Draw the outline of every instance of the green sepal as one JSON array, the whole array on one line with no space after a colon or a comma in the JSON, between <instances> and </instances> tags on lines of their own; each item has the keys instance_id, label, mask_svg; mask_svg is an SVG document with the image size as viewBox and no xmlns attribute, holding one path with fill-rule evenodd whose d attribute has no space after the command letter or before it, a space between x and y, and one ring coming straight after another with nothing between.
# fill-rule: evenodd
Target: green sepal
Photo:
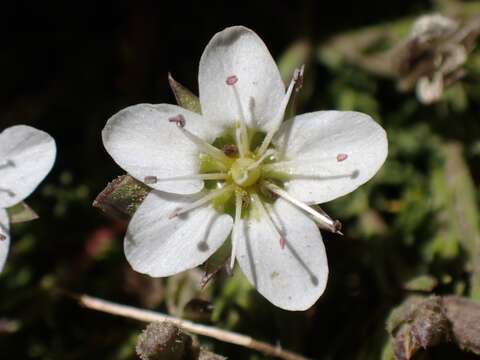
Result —
<instances>
[{"instance_id":1,"label":"green sepal","mask_svg":"<svg viewBox=\"0 0 480 360\"><path fill-rule=\"evenodd\" d=\"M93 202L93 206L101 209L102 211L115 218L128 219L134 214L138 207L143 201L147 195L151 190L148 186L128 175L123 175L110 182L107 186L97 197Z\"/></svg>"},{"instance_id":2,"label":"green sepal","mask_svg":"<svg viewBox=\"0 0 480 360\"><path fill-rule=\"evenodd\" d=\"M14 224L15 223L19 223L28 222L39 218L38 214L32 209L24 202L20 202L12 207L8 208L7 211L9 217L10 223Z\"/></svg>"},{"instance_id":3,"label":"green sepal","mask_svg":"<svg viewBox=\"0 0 480 360\"><path fill-rule=\"evenodd\" d=\"M168 80L173 93L179 106L196 113L201 114L201 107L200 103L199 98L188 89L182 85L173 78L169 72L168 76Z\"/></svg>"}]
</instances>

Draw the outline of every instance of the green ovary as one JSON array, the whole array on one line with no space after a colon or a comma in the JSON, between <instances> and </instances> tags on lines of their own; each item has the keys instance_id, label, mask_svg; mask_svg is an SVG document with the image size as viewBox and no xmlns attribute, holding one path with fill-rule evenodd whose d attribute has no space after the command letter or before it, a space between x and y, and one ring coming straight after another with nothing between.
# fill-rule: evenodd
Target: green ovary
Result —
<instances>
[{"instance_id":1,"label":"green ovary","mask_svg":"<svg viewBox=\"0 0 480 360\"><path fill-rule=\"evenodd\" d=\"M237 154L231 157L229 162L222 162L213 158L209 155L205 154L200 154L200 174L217 173L223 173L227 175L227 178L223 180L205 180L205 188L209 191L213 191L224 186L235 185L234 189L220 195L212 200L213 207L220 213L227 213L234 216L235 210L235 193L244 193L246 198L249 199L252 192L257 193L263 197L259 184L262 179L284 181L288 179L287 173L269 168L268 165L272 163L272 158L267 158L256 166L253 165L259 160L253 151L249 151L244 158L240 158ZM231 132L227 132L223 136L216 139L212 145L221 150L228 146L235 146L235 142L234 137ZM250 140L250 148L256 149L260 144L265 134L248 129ZM248 216L255 207L250 204L251 200L243 203L242 217Z\"/></svg>"},{"instance_id":2,"label":"green ovary","mask_svg":"<svg viewBox=\"0 0 480 360\"><path fill-rule=\"evenodd\" d=\"M248 158L238 158L233 164L230 169L230 173L234 182L238 185L243 187L247 187L255 184L259 180L261 173L261 169L259 165L253 169L249 170L247 168L256 162L252 159Z\"/></svg>"}]
</instances>

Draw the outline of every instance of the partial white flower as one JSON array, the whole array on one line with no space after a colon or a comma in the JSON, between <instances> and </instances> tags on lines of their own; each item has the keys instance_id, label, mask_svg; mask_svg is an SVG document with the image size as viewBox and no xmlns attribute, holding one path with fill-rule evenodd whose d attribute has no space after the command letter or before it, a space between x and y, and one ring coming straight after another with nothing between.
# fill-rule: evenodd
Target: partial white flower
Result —
<instances>
[{"instance_id":1,"label":"partial white flower","mask_svg":"<svg viewBox=\"0 0 480 360\"><path fill-rule=\"evenodd\" d=\"M9 219L6 209L19 203L31 194L52 168L56 154L56 146L52 137L44 132L28 126L22 125L9 127L0 133L0 271L2 271L8 252L10 238L9 233Z\"/></svg>"},{"instance_id":2,"label":"partial white flower","mask_svg":"<svg viewBox=\"0 0 480 360\"><path fill-rule=\"evenodd\" d=\"M370 179L380 168L387 156L387 140L385 131L367 115L355 112L324 111L305 114L284 121L285 110L302 72L298 69L286 90L276 64L261 39L251 30L238 26L226 29L215 35L206 48L200 61L199 86L202 115L195 114L178 106L142 104L126 108L109 119L102 133L104 146L115 161L132 176L153 188L131 220L125 239L125 254L132 267L137 271L157 277L169 276L201 264L221 246L231 233L232 252L230 264L233 268L235 257L245 275L261 294L274 304L286 310L305 310L315 303L325 289L328 275L327 257L318 226L340 234L340 222L332 219L319 208L310 206L335 199L352 191Z\"/></svg>"}]
</instances>

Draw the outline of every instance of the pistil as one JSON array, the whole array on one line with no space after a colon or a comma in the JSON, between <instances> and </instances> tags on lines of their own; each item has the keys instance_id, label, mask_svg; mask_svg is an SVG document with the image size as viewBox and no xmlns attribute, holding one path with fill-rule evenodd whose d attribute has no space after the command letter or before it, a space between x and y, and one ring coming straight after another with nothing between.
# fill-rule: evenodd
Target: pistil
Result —
<instances>
[{"instance_id":1,"label":"pistil","mask_svg":"<svg viewBox=\"0 0 480 360\"><path fill-rule=\"evenodd\" d=\"M249 166L246 169L250 171L255 169L259 166L269 157L275 153L276 152L272 149L269 149L257 160Z\"/></svg>"}]
</instances>

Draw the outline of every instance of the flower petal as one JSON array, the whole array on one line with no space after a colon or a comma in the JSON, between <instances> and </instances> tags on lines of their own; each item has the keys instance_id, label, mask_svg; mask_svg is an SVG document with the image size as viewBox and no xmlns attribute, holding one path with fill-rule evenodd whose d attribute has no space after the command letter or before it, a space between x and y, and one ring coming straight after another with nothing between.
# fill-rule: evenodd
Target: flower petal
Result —
<instances>
[{"instance_id":1,"label":"flower petal","mask_svg":"<svg viewBox=\"0 0 480 360\"><path fill-rule=\"evenodd\" d=\"M344 195L354 190L374 176L386 159L388 151L387 135L383 128L367 115L362 113L345 111L324 111L300 115L284 123L273 141L276 148L283 152L287 161L285 165L295 176L284 184L291 195L307 203L323 203Z\"/></svg>"},{"instance_id":2,"label":"flower petal","mask_svg":"<svg viewBox=\"0 0 480 360\"><path fill-rule=\"evenodd\" d=\"M269 212L272 219L286 242L283 250L279 242L281 240L275 235L264 216L256 219L254 214L249 220L242 220L238 238L236 256L241 269L249 280L265 298L277 306L286 310L305 310L312 306L324 291L327 282L328 268L326 254L320 233L316 224L303 213L292 205L282 199L278 199Z\"/></svg>"},{"instance_id":3,"label":"flower petal","mask_svg":"<svg viewBox=\"0 0 480 360\"><path fill-rule=\"evenodd\" d=\"M30 195L50 171L53 165L56 155L56 147L54 139L48 134L42 131L26 125L19 125L6 128L0 135L0 207L4 208L12 206L20 202Z\"/></svg>"},{"instance_id":4,"label":"flower petal","mask_svg":"<svg viewBox=\"0 0 480 360\"><path fill-rule=\"evenodd\" d=\"M3 270L7 257L9 249L10 240L9 229L9 218L6 209L0 209L0 235L6 237L2 240L0 240L0 272Z\"/></svg>"},{"instance_id":5,"label":"flower petal","mask_svg":"<svg viewBox=\"0 0 480 360\"><path fill-rule=\"evenodd\" d=\"M186 121L185 128L206 141L212 142L218 131L199 115L174 105L164 104L155 105L149 104L140 104L125 108L110 118L102 132L102 137L105 148L117 164L138 180L144 182L145 177L154 176L160 179L157 183L148 185L155 189L180 194L188 194L195 193L201 190L203 186L203 181L198 179L188 180L161 180L166 178L197 174L200 164L198 147L188 140L170 119L179 115L183 116Z\"/></svg>"},{"instance_id":6,"label":"flower petal","mask_svg":"<svg viewBox=\"0 0 480 360\"><path fill-rule=\"evenodd\" d=\"M155 277L166 277L200 265L208 259L222 244L228 236L232 227L232 217L220 214L209 205L192 210L185 214L173 218L169 218L175 211L200 198L201 194L186 196L165 193L156 191L152 191L146 198L134 215L129 225L125 239L124 248L127 259L134 270Z\"/></svg>"},{"instance_id":7,"label":"flower petal","mask_svg":"<svg viewBox=\"0 0 480 360\"><path fill-rule=\"evenodd\" d=\"M214 36L206 47L201 58L199 68L199 92L202 114L211 121L216 122L224 127L234 127L234 122L239 120L240 112L233 87L226 84L226 78L234 75L239 79L234 86L238 92L241 106L248 127L257 127L267 132L273 124L269 123L274 117L285 94L285 88L276 64L262 40L251 30L241 26L228 27Z\"/></svg>"}]
</instances>

